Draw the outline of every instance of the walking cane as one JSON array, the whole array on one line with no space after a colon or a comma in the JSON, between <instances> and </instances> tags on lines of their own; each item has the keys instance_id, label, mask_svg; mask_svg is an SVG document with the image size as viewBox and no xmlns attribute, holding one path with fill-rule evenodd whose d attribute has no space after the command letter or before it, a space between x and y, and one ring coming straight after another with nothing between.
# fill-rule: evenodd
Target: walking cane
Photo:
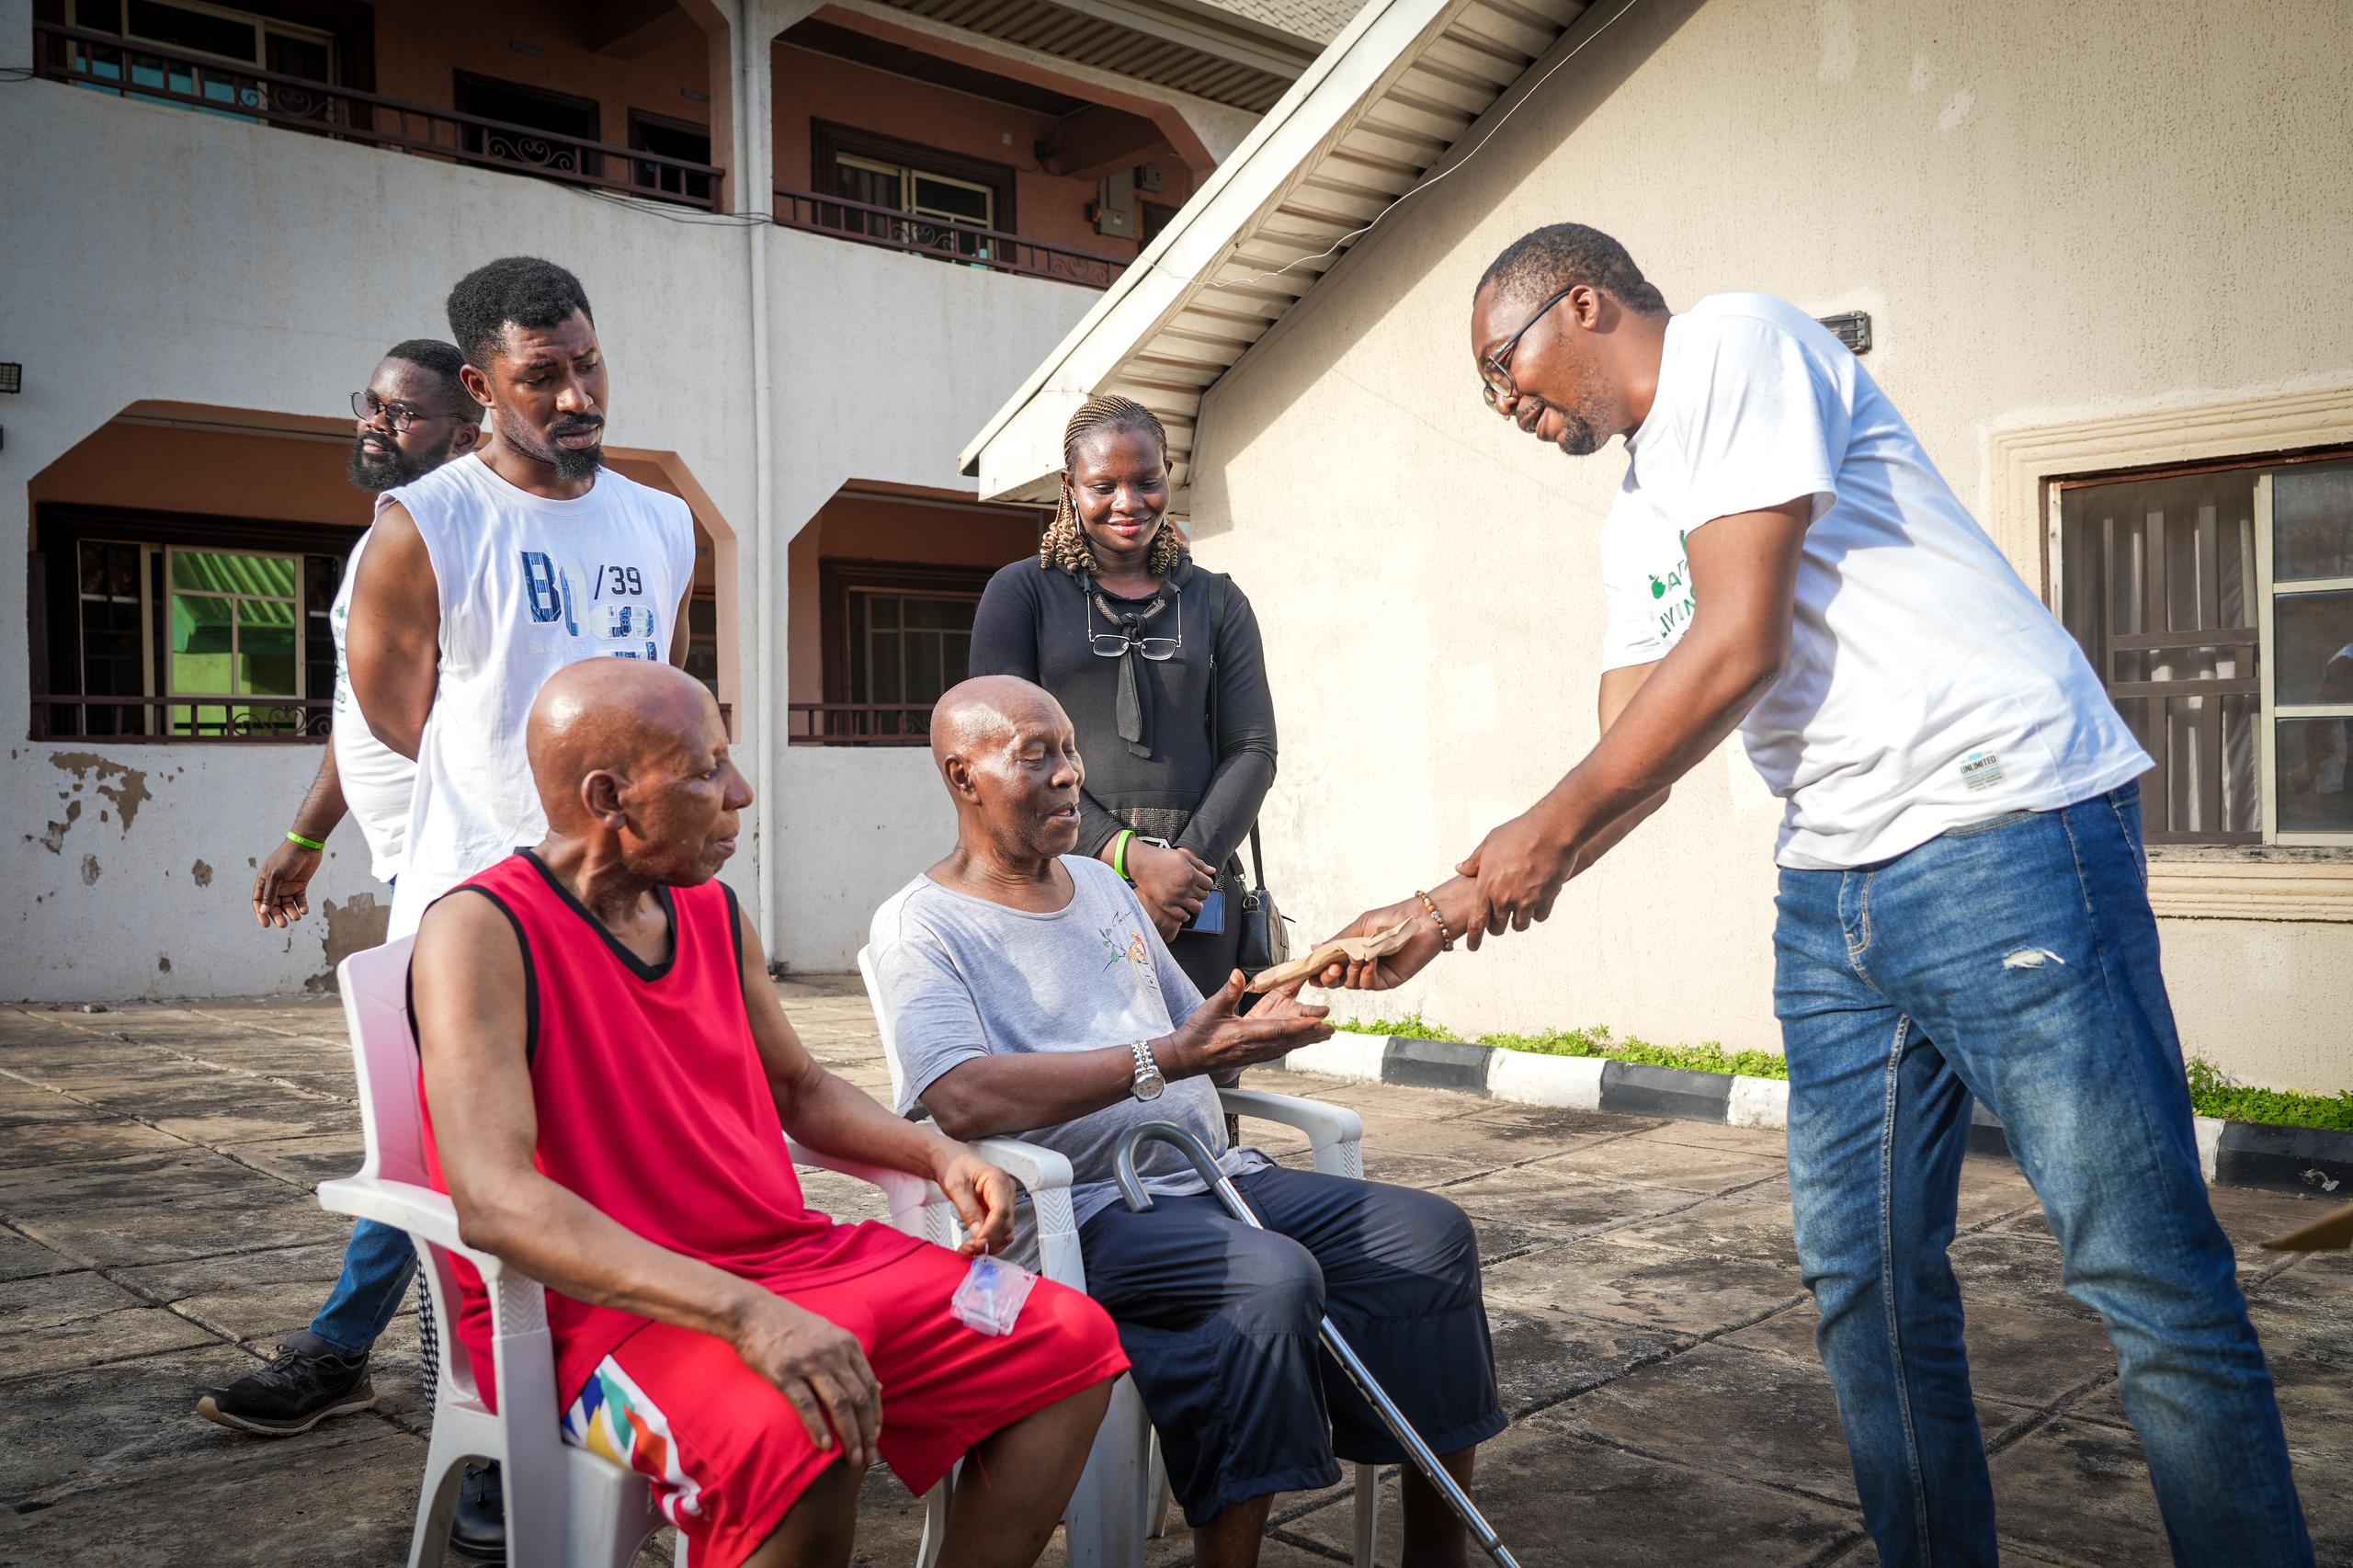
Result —
<instances>
[{"instance_id":1,"label":"walking cane","mask_svg":"<svg viewBox=\"0 0 2353 1568\"><path fill-rule=\"evenodd\" d=\"M1319 1321L1321 1341L1414 1459L1414 1462L1445 1498L1472 1536L1499 1568L1520 1568L1491 1526L1427 1445L1338 1331L1327 1314ZM1166 1121L1154 1121L1134 1128L1123 1138L1116 1154L1116 1177L1127 1206L1131 1211L1149 1211L1155 1204L1136 1173L1136 1152L1142 1143L1154 1141L1168 1143L1185 1156L1236 1220L1256 1230L1266 1228L1199 1140L1185 1130Z\"/></svg>"}]
</instances>

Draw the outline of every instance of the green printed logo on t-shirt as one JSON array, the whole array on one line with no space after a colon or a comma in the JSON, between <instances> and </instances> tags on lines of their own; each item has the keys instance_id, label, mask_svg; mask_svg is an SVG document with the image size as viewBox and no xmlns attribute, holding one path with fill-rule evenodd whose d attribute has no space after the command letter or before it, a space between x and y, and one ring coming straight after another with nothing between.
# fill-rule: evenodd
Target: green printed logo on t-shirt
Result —
<instances>
[{"instance_id":1,"label":"green printed logo on t-shirt","mask_svg":"<svg viewBox=\"0 0 2353 1568\"><path fill-rule=\"evenodd\" d=\"M1653 573L1649 579L1661 636L1670 643L1677 638L1691 618L1695 604L1689 585L1689 571L1688 558L1688 530L1678 531L1678 553L1676 564L1664 578Z\"/></svg>"}]
</instances>

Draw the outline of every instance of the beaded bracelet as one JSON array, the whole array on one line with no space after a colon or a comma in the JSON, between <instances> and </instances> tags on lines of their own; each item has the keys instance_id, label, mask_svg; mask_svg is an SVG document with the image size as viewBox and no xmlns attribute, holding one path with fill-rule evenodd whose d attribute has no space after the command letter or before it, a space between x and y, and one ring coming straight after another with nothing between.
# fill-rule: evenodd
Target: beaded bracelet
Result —
<instances>
[{"instance_id":1,"label":"beaded bracelet","mask_svg":"<svg viewBox=\"0 0 2353 1568\"><path fill-rule=\"evenodd\" d=\"M311 839L290 830L284 835L288 841L310 851L320 852L324 850L324 846L323 841Z\"/></svg>"},{"instance_id":2,"label":"beaded bracelet","mask_svg":"<svg viewBox=\"0 0 2353 1568\"><path fill-rule=\"evenodd\" d=\"M1433 899L1427 892L1416 890L1415 895L1422 903L1441 936L1441 952L1451 952L1456 941Z\"/></svg>"}]
</instances>

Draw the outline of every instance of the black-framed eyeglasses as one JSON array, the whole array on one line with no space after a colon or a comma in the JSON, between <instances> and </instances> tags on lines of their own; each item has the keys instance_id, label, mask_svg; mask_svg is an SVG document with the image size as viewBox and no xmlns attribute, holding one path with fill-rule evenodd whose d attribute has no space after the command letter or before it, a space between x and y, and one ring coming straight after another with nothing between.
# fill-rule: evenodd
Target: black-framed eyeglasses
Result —
<instances>
[{"instance_id":1,"label":"black-framed eyeglasses","mask_svg":"<svg viewBox=\"0 0 2353 1568\"><path fill-rule=\"evenodd\" d=\"M1490 407L1497 407L1504 397L1517 399L1519 393L1509 369L1509 362L1520 339L1556 305L1580 286L1573 284L1546 300L1519 327L1499 345L1482 358L1479 366L1485 401Z\"/></svg>"},{"instance_id":2,"label":"black-framed eyeglasses","mask_svg":"<svg viewBox=\"0 0 2353 1568\"><path fill-rule=\"evenodd\" d=\"M1120 658L1131 648L1145 660L1163 662L1172 659L1181 651L1183 644L1183 604L1181 594L1174 599L1177 623L1176 636L1142 636L1131 631L1103 632L1089 630L1087 638L1091 653L1098 658ZM1089 617L1100 611L1090 601Z\"/></svg>"},{"instance_id":3,"label":"black-framed eyeglasses","mask_svg":"<svg viewBox=\"0 0 2353 1568\"><path fill-rule=\"evenodd\" d=\"M460 417L464 411L427 411L402 402L384 403L367 390L351 394L351 408L356 417L369 424L388 421L395 434L404 433L418 420Z\"/></svg>"}]
</instances>

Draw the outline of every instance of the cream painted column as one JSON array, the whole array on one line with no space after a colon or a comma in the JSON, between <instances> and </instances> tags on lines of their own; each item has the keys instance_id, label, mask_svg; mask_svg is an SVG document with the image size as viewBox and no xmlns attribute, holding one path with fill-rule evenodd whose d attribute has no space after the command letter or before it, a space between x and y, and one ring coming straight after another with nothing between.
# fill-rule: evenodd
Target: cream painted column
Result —
<instances>
[{"instance_id":1,"label":"cream painted column","mask_svg":"<svg viewBox=\"0 0 2353 1568\"><path fill-rule=\"evenodd\" d=\"M753 676L745 684L746 730L756 762L755 820L758 858L760 927L773 952L783 926L783 867L776 806L785 776L790 731L789 682L783 667L790 599L790 543L804 515L779 508L775 390L779 372L767 283L770 222L746 223L752 346L756 545L738 588L754 637ZM738 25L732 30L735 70L735 162L739 172L733 211L772 216L774 176L774 40L780 32L818 9L821 0L737 0Z\"/></svg>"}]
</instances>

